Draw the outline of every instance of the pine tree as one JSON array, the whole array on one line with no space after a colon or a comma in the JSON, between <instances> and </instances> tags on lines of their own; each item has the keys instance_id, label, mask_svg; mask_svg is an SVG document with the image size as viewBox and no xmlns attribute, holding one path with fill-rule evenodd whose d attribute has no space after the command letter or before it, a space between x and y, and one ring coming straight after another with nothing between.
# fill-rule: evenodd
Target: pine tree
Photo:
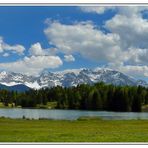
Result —
<instances>
[{"instance_id":1,"label":"pine tree","mask_svg":"<svg viewBox=\"0 0 148 148\"><path fill-rule=\"evenodd\" d=\"M96 90L94 90L92 98L92 109L95 110L102 110L102 101L100 93Z\"/></svg>"}]
</instances>

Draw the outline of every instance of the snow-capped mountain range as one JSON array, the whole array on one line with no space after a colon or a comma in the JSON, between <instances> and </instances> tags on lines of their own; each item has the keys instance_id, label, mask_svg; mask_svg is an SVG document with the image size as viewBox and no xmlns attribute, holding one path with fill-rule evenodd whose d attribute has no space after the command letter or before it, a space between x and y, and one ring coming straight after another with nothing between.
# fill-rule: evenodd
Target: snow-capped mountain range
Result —
<instances>
[{"instance_id":1,"label":"snow-capped mountain range","mask_svg":"<svg viewBox=\"0 0 148 148\"><path fill-rule=\"evenodd\" d=\"M58 85L60 86L67 87L76 86L79 84L91 84L102 81L108 84L121 85L132 85L130 86L137 85L135 86L140 85L147 87L148 87L148 83L145 81L141 80L137 80L122 73L111 69L103 68L90 69L82 68L83 69L78 69L68 70L57 72L50 72L46 71L42 72L39 76L30 76L23 74L11 72L8 72L4 71L0 72L0 84L7 86L13 86L22 84L30 88L37 89L43 88L46 87L53 87Z\"/></svg>"}]
</instances>

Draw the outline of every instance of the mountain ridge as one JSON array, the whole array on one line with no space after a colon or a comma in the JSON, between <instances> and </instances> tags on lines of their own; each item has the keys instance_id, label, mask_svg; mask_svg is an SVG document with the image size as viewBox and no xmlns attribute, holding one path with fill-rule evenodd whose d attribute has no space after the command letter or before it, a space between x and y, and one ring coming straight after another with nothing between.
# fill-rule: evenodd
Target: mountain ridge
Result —
<instances>
[{"instance_id":1,"label":"mountain ridge","mask_svg":"<svg viewBox=\"0 0 148 148\"><path fill-rule=\"evenodd\" d=\"M54 87L58 85L63 87L67 87L76 86L79 84L93 84L99 82L103 82L107 84L122 85L120 86L126 85L135 86L140 85L146 87L148 87L148 83L146 81L142 80L137 80L133 78L118 71L112 69L106 68L98 68L92 69L83 68L79 69L71 69L62 71L54 72L44 71L38 76L31 76L23 74L12 72L8 72L4 71L0 72L0 84L11 87L11 86L20 85L24 85L30 88L37 89L43 88L46 87Z\"/></svg>"}]
</instances>

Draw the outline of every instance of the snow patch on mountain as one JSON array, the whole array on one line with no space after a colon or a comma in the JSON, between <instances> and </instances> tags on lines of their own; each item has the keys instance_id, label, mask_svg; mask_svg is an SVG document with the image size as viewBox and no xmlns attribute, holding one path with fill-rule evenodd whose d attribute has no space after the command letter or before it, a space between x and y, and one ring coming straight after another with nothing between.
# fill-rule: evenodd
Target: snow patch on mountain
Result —
<instances>
[{"instance_id":1,"label":"snow patch on mountain","mask_svg":"<svg viewBox=\"0 0 148 148\"><path fill-rule=\"evenodd\" d=\"M80 71L84 69L82 68L78 69L69 69L61 71L55 72L54 71L55 74L64 75L68 73L74 73L75 75L79 75Z\"/></svg>"},{"instance_id":2,"label":"snow patch on mountain","mask_svg":"<svg viewBox=\"0 0 148 148\"><path fill-rule=\"evenodd\" d=\"M35 82L31 83L33 82L28 83L30 82L26 82L23 84L33 89L38 89L42 88L37 82L36 80Z\"/></svg>"},{"instance_id":3,"label":"snow patch on mountain","mask_svg":"<svg viewBox=\"0 0 148 148\"><path fill-rule=\"evenodd\" d=\"M11 83L0 82L0 84L2 84L6 86L13 86L18 85L23 83L9 82Z\"/></svg>"}]
</instances>

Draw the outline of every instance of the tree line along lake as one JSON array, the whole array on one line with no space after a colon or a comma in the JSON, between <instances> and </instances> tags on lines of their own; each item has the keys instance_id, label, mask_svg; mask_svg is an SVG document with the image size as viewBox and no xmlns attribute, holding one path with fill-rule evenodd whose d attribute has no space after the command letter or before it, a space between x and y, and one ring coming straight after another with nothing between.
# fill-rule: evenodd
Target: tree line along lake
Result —
<instances>
[{"instance_id":1,"label":"tree line along lake","mask_svg":"<svg viewBox=\"0 0 148 148\"><path fill-rule=\"evenodd\" d=\"M11 91L5 90L0 90L0 107L4 108L0 110L0 116L8 117L13 118L30 118L37 119L41 118L52 119L63 119L74 120L80 117L85 116L95 116L100 117L104 119L148 119L148 113L142 111L147 109L148 101L148 88L140 86L119 86L109 85L102 83L97 83L93 85L82 84L75 87L65 88L59 86L51 88L47 88L38 90L34 90L32 89L28 91L22 92ZM24 108L29 108L25 110ZM35 108L33 109L28 109L30 108Z\"/></svg>"}]
</instances>

